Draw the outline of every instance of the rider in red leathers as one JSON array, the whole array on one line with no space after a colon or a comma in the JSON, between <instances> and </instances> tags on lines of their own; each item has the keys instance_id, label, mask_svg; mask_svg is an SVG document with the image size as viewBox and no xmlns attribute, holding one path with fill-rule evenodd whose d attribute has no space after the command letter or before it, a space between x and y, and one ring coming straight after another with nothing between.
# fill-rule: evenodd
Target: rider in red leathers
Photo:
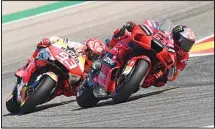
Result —
<instances>
[{"instance_id":1,"label":"rider in red leathers","mask_svg":"<svg viewBox=\"0 0 215 129\"><path fill-rule=\"evenodd\" d=\"M173 56L175 60L175 66L173 67L168 71L162 72L160 71L156 73L149 77L147 77L142 86L142 87L146 88L152 85L159 87L165 85L167 81L174 81L178 76L181 71L183 71L186 66L189 59L189 52L195 42L195 37L194 33L191 29L186 26L182 25L178 25L173 28L173 29L169 36L173 39L169 46L167 45L172 51L175 55L176 56ZM115 31L111 41L109 43L109 47L113 48L117 42L126 37L127 36L129 36L133 29L137 24L131 21L128 21L123 27L116 30ZM145 25L148 29L154 36L159 30L159 25L158 21L149 20L145 20L143 25Z\"/></svg>"}]
</instances>

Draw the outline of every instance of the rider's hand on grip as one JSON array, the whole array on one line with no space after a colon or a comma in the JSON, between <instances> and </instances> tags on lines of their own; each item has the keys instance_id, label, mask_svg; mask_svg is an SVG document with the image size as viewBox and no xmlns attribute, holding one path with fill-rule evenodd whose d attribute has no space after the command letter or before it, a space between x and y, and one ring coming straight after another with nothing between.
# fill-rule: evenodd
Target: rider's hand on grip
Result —
<instances>
[{"instance_id":1,"label":"rider's hand on grip","mask_svg":"<svg viewBox=\"0 0 215 129\"><path fill-rule=\"evenodd\" d=\"M130 32L131 32L136 24L133 22L132 21L128 21L127 23L126 21L125 28Z\"/></svg>"}]
</instances>

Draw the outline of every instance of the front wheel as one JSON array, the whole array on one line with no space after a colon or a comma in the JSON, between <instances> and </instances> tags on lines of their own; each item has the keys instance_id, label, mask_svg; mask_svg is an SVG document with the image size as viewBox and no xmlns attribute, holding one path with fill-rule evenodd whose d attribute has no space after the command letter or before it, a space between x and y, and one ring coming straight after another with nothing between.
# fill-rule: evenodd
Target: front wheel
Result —
<instances>
[{"instance_id":1,"label":"front wheel","mask_svg":"<svg viewBox=\"0 0 215 129\"><path fill-rule=\"evenodd\" d=\"M140 84L141 82L147 72L147 69L148 71L150 65L149 64L147 61L143 60L139 60L136 66L136 68L135 66L130 74L126 80L125 78L126 82L122 82L121 84L116 90L112 98L114 103L120 103L126 101L131 95L137 91L138 88L139 90Z\"/></svg>"},{"instance_id":2,"label":"front wheel","mask_svg":"<svg viewBox=\"0 0 215 129\"><path fill-rule=\"evenodd\" d=\"M53 79L46 75L44 75L41 80L37 87L36 88L31 94L30 92L30 95L25 98L24 102L21 103L20 108L20 113L27 113L31 111L38 105L42 102L48 99L49 96L53 89L56 85L56 83Z\"/></svg>"},{"instance_id":3,"label":"front wheel","mask_svg":"<svg viewBox=\"0 0 215 129\"><path fill-rule=\"evenodd\" d=\"M7 109L10 113L15 114L19 113L20 109L20 105L17 101L16 99L16 95L13 93L11 93L6 102L6 107Z\"/></svg>"},{"instance_id":4,"label":"front wheel","mask_svg":"<svg viewBox=\"0 0 215 129\"><path fill-rule=\"evenodd\" d=\"M87 85L86 79L81 86L79 88L77 92L76 99L77 102L80 107L85 108L89 108L95 106L99 101L100 100L96 98L93 93L93 89L89 87L85 87L84 85Z\"/></svg>"},{"instance_id":5,"label":"front wheel","mask_svg":"<svg viewBox=\"0 0 215 129\"><path fill-rule=\"evenodd\" d=\"M17 101L17 87L21 82L21 78L17 78L17 81L15 87L14 87L12 92L9 96L6 101L6 108L10 113L15 114L19 113L20 109L20 102Z\"/></svg>"}]
</instances>

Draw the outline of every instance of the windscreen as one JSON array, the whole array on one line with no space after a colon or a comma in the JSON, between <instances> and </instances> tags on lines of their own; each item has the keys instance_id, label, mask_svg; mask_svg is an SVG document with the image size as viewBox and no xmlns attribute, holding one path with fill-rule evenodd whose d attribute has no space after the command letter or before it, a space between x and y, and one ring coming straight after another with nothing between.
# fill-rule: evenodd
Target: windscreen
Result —
<instances>
[{"instance_id":1,"label":"windscreen","mask_svg":"<svg viewBox=\"0 0 215 129\"><path fill-rule=\"evenodd\" d=\"M170 32L171 32L171 30L173 26L172 22L168 19L162 19L158 20L159 25L159 29L165 32L165 31Z\"/></svg>"},{"instance_id":2,"label":"windscreen","mask_svg":"<svg viewBox=\"0 0 215 129\"><path fill-rule=\"evenodd\" d=\"M35 58L40 59L48 59L50 57L50 53L48 52L46 48L43 48L39 53L37 57Z\"/></svg>"}]
</instances>

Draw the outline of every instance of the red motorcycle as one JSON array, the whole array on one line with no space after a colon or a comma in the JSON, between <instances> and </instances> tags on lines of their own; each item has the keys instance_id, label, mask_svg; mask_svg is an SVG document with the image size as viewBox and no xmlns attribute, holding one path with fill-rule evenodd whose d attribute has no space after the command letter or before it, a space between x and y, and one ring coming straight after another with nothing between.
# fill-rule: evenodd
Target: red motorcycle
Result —
<instances>
[{"instance_id":1,"label":"red motorcycle","mask_svg":"<svg viewBox=\"0 0 215 129\"><path fill-rule=\"evenodd\" d=\"M170 30L171 22L168 20L164 20L160 25L160 29L158 33L152 34L146 26L142 25L135 27L130 36L120 41L104 56L95 63L88 74L87 77L80 86L77 92L76 99L79 106L86 108L94 106L101 100L111 98L113 99L114 103L119 103L123 102L129 98L132 94L138 91L140 87L146 88L143 81L159 70L163 69L166 71L174 65L174 62L170 52L171 50L170 48L166 47L167 43L171 41L167 35Z\"/></svg>"},{"instance_id":2,"label":"red motorcycle","mask_svg":"<svg viewBox=\"0 0 215 129\"><path fill-rule=\"evenodd\" d=\"M66 97L71 96L76 94L77 88L80 82L84 80L85 76L85 62L87 58L83 55L77 56L72 49L68 49L66 41L62 39L57 42L52 44L48 48L44 48L40 51L35 59L31 62L29 64L26 69L21 74L19 70L16 73L17 81L13 91L9 97L6 102L6 107L9 112L14 113L26 113L32 111L37 105L42 104L51 100L57 96L62 95L64 88L72 87L70 95ZM87 42L86 44L91 46L87 48L87 52L98 53L104 49L105 45L99 40L91 38ZM17 101L17 88L21 88L20 98L21 102ZM94 58L100 56L95 54Z\"/></svg>"}]
</instances>

